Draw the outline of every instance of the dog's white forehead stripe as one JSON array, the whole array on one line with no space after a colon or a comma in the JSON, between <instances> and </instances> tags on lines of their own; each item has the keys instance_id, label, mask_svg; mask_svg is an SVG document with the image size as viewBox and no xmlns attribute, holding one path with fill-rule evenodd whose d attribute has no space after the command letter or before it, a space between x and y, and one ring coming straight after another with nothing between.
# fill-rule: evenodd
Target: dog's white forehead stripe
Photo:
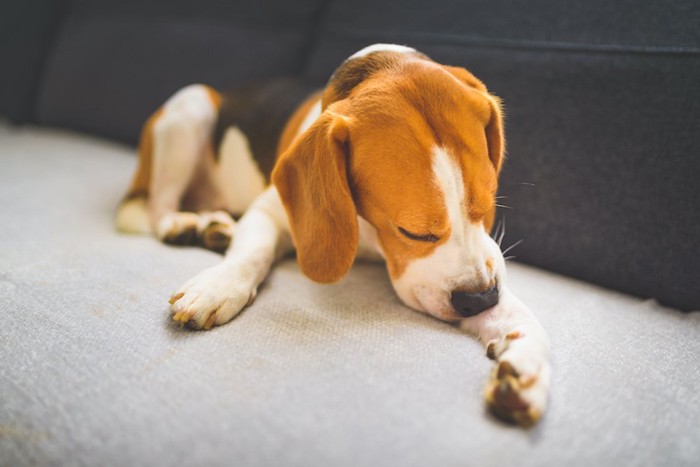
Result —
<instances>
[{"instance_id":1,"label":"dog's white forehead stripe","mask_svg":"<svg viewBox=\"0 0 700 467\"><path fill-rule=\"evenodd\" d=\"M448 154L444 148L435 147L432 167L435 180L443 193L445 204L453 235L459 238L464 230L464 221L466 213L463 212L465 205L465 189L461 169L454 159Z\"/></svg>"},{"instance_id":2,"label":"dog's white forehead stripe","mask_svg":"<svg viewBox=\"0 0 700 467\"><path fill-rule=\"evenodd\" d=\"M469 275L474 275L475 269L473 265L475 259L464 246L467 226L463 205L465 189L461 170L458 164L447 152L444 148L436 147L433 149L432 178L441 191L451 228L451 235L429 255L414 260L407 267L402 276L393 281L394 288L405 303L417 309L427 311L444 318L448 317L453 311L448 299L450 292Z\"/></svg>"},{"instance_id":3,"label":"dog's white forehead stripe","mask_svg":"<svg viewBox=\"0 0 700 467\"><path fill-rule=\"evenodd\" d=\"M360 50L347 59L350 60L362 57L367 55L373 52L382 51L396 52L403 53L409 53L416 52L415 49L402 45L390 44L378 43L366 47Z\"/></svg>"},{"instance_id":4,"label":"dog's white forehead stripe","mask_svg":"<svg viewBox=\"0 0 700 467\"><path fill-rule=\"evenodd\" d=\"M309 110L307 114L300 125L297 134L300 134L308 129L318 118L322 112L322 102L320 98Z\"/></svg>"}]
</instances>

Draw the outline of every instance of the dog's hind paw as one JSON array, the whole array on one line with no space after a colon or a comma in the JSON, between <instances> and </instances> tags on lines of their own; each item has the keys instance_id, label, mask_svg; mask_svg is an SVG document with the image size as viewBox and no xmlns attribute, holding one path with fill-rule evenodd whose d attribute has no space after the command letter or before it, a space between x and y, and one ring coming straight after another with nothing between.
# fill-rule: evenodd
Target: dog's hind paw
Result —
<instances>
[{"instance_id":1,"label":"dog's hind paw","mask_svg":"<svg viewBox=\"0 0 700 467\"><path fill-rule=\"evenodd\" d=\"M207 249L220 253L224 253L228 247L234 234L236 223L229 214L223 211L197 213L189 212L174 212L166 215L158 222L157 235L165 244L184 246L202 246Z\"/></svg>"},{"instance_id":2,"label":"dog's hind paw","mask_svg":"<svg viewBox=\"0 0 700 467\"><path fill-rule=\"evenodd\" d=\"M157 236L166 244L182 246L191 246L197 244L197 232L199 220L199 216L195 213L191 212L175 212L164 216L160 220L157 227Z\"/></svg>"},{"instance_id":3,"label":"dog's hind paw","mask_svg":"<svg viewBox=\"0 0 700 467\"><path fill-rule=\"evenodd\" d=\"M235 229L236 223L228 213L220 211L209 212L201 213L198 228L198 234L201 244L207 249L220 253L224 253L228 248L233 237Z\"/></svg>"}]
</instances>

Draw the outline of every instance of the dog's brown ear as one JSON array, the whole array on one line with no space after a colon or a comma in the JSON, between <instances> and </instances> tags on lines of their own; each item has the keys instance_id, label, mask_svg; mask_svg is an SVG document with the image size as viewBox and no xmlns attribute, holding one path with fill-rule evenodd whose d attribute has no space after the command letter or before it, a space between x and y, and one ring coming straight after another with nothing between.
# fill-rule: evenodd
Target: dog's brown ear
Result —
<instances>
[{"instance_id":1,"label":"dog's brown ear","mask_svg":"<svg viewBox=\"0 0 700 467\"><path fill-rule=\"evenodd\" d=\"M467 85L485 93L487 92L486 86L477 78L467 70L461 67L442 65L442 67L460 81Z\"/></svg>"},{"instance_id":2,"label":"dog's brown ear","mask_svg":"<svg viewBox=\"0 0 700 467\"><path fill-rule=\"evenodd\" d=\"M290 224L292 236L297 250L297 259L303 273L314 281L328 283L337 281L345 275L352 265L356 253L359 235L356 210L349 186L347 170L349 139L348 119L327 109L311 127L298 137L280 157L272 174L272 180L282 199Z\"/></svg>"},{"instance_id":3,"label":"dog's brown ear","mask_svg":"<svg viewBox=\"0 0 700 467\"><path fill-rule=\"evenodd\" d=\"M460 81L469 86L481 92L486 98L489 104L490 110L490 116L485 128L489 156L495 168L497 173L499 173L504 159L505 149L505 143L503 131L503 120L502 103L500 98L489 93L485 85L477 78L464 68L443 65L444 69Z\"/></svg>"},{"instance_id":4,"label":"dog's brown ear","mask_svg":"<svg viewBox=\"0 0 700 467\"><path fill-rule=\"evenodd\" d=\"M505 155L505 143L503 127L503 119L502 104L500 98L487 93L486 96L491 110L490 117L485 129L489 156L496 170L496 174L500 173Z\"/></svg>"}]
</instances>

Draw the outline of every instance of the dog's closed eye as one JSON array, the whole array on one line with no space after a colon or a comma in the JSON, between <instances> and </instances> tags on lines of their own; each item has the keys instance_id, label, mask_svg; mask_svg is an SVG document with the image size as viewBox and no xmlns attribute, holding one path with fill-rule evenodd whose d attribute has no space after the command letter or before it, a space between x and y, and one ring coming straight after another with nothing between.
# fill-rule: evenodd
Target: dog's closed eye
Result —
<instances>
[{"instance_id":1,"label":"dog's closed eye","mask_svg":"<svg viewBox=\"0 0 700 467\"><path fill-rule=\"evenodd\" d=\"M402 227L398 227L399 232L406 237L412 240L424 242L434 243L436 242L441 238L433 234L416 234L408 231Z\"/></svg>"}]
</instances>

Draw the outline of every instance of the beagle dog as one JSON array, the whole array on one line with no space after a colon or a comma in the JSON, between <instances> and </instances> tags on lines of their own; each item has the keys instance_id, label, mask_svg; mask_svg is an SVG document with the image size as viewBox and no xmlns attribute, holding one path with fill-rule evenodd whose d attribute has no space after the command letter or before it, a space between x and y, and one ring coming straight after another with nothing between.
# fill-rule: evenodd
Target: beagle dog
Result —
<instances>
[{"instance_id":1,"label":"beagle dog","mask_svg":"<svg viewBox=\"0 0 700 467\"><path fill-rule=\"evenodd\" d=\"M226 253L223 262L196 275L175 291L169 301L173 320L199 330L226 323L254 300L258 288L275 260L295 249L300 270L312 280L323 283L337 282L347 273L356 257L384 259L394 290L407 306L455 325L479 338L496 364L486 386L485 399L494 415L527 426L537 421L545 409L550 379L549 346L546 333L528 308L507 290L504 255L489 234L495 219L497 180L504 158L503 122L499 99L489 93L483 83L463 68L441 65L409 47L378 43L353 54L339 66L321 92L297 82L281 81L224 94L204 85L190 85L175 94L147 120L140 138L138 167L127 194L118 209L115 222L121 232L152 233L165 243L201 246Z\"/></svg>"}]
</instances>

